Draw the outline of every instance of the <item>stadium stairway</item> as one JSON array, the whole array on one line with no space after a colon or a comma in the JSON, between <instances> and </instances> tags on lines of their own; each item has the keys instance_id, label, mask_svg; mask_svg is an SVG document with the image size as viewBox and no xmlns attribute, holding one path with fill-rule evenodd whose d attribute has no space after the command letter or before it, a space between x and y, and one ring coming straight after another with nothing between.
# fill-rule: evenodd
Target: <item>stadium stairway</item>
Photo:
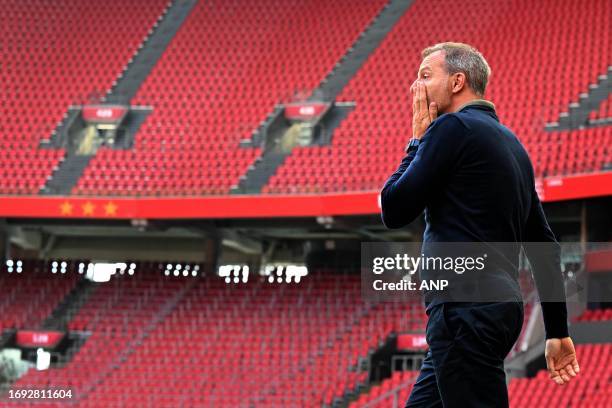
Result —
<instances>
[{"instance_id":1,"label":"stadium stairway","mask_svg":"<svg viewBox=\"0 0 612 408\"><path fill-rule=\"evenodd\" d=\"M60 162L39 193L45 195L69 195L72 188L78 181L91 160L93 156L91 155L78 155L68 153Z\"/></svg>"},{"instance_id":2,"label":"stadium stairway","mask_svg":"<svg viewBox=\"0 0 612 408\"><path fill-rule=\"evenodd\" d=\"M91 333L81 332L68 332L67 336L69 340L70 344L66 350L63 354L58 355L57 360L53 365L53 369L60 369L65 367L72 362L75 357L80 351L91 335Z\"/></svg>"},{"instance_id":3,"label":"stadium stairway","mask_svg":"<svg viewBox=\"0 0 612 408\"><path fill-rule=\"evenodd\" d=\"M296 145L290 148L286 148L279 152L266 149L260 157L256 158L254 164L250 166L245 174L240 177L238 183L230 189L230 194L260 193L271 177L284 162ZM259 147L266 140L279 140L282 146L284 139L288 139L288 133L292 131L287 128L288 121L282 117L284 110L283 105L278 105L274 110L273 114L267 118L254 135L252 139L246 139L240 143L240 147ZM313 144L320 146L329 144L334 131L339 125L355 108L355 104L350 102L342 102L334 104L327 113L320 120L317 126L322 128Z\"/></svg>"},{"instance_id":4,"label":"stadium stairway","mask_svg":"<svg viewBox=\"0 0 612 408\"><path fill-rule=\"evenodd\" d=\"M290 153L288 152L280 152L268 151L270 152L265 152L255 160L254 164L250 166L248 172L243 176L241 176L238 186L232 188L231 193L250 194L257 194L261 192L261 188L267 183L270 177L274 174L276 170L285 160Z\"/></svg>"},{"instance_id":5,"label":"stadium stairway","mask_svg":"<svg viewBox=\"0 0 612 408\"><path fill-rule=\"evenodd\" d=\"M320 101L333 102L369 57L377 48L410 6L413 0L391 0L380 12L366 28L339 61L316 88L312 92L307 101ZM231 193L260 193L263 187L276 172L289 154L284 154L264 152L240 179L239 184L231 190ZM251 146L266 139L267 126L261 126L252 137ZM276 109L268 117L264 123L270 123L274 117L279 114ZM349 112L335 116L344 119ZM330 129L330 133L339 125L339 121ZM331 141L331 134L328 135L327 144Z\"/></svg>"},{"instance_id":6,"label":"stadium stairway","mask_svg":"<svg viewBox=\"0 0 612 408\"><path fill-rule=\"evenodd\" d=\"M196 0L173 0L163 11L144 40L103 99L101 103L114 104L124 104L128 105L150 73L197 2ZM68 150L66 155L60 162L39 193L45 195L69 195L84 173L95 153L86 155L78 155ZM54 148L65 147L68 136L68 124L75 120L80 111L70 108L54 131L51 139L41 142L41 148ZM149 112L137 112L131 131L136 130Z\"/></svg>"},{"instance_id":7,"label":"stadium stairway","mask_svg":"<svg viewBox=\"0 0 612 408\"><path fill-rule=\"evenodd\" d=\"M411 371L394 371L391 377L387 378L380 383L369 387L367 391L360 395L357 399L350 402L347 406L350 408L356 408L368 406L375 407L398 407L403 406L407 400L415 380L419 372Z\"/></svg>"},{"instance_id":8,"label":"stadium stairway","mask_svg":"<svg viewBox=\"0 0 612 408\"><path fill-rule=\"evenodd\" d=\"M420 53L424 46L451 39L472 44L482 51L494 70L486 97L494 102L502 122L515 132L528 150L538 178L562 175L598 172L609 162L610 131L608 127L552 132L544 130L544 125L557 120L561 112L605 72L609 65L608 26L609 2L594 0L577 3L570 1L554 1L532 2L521 0L499 3L470 2L451 22L444 14L432 13L430 2L417 0L349 83L338 97L338 101L356 101L356 109L335 131L331 146L295 149L262 190L266 194L379 190L401 160L405 143L411 132L410 123L409 85L420 62ZM550 49L551 55L544 55L537 43L522 40L523 35L533 38L549 38L559 45ZM567 25L554 24L566 15L572 15ZM540 69L554 61L555 69ZM479 9L479 14L469 13L473 9ZM526 104L525 95L531 95ZM529 81L516 81L527 77Z\"/></svg>"},{"instance_id":9,"label":"stadium stairway","mask_svg":"<svg viewBox=\"0 0 612 408\"><path fill-rule=\"evenodd\" d=\"M68 325L68 324L77 313L95 289L96 285L88 279L82 278L65 298L57 306L45 320L42 324L42 328L47 329L59 329L64 330Z\"/></svg>"},{"instance_id":10,"label":"stadium stairway","mask_svg":"<svg viewBox=\"0 0 612 408\"><path fill-rule=\"evenodd\" d=\"M130 102L161 57L197 2L197 0L174 0L168 5L139 49L126 66L123 72L115 82L105 98L105 103L119 103L126 104Z\"/></svg>"},{"instance_id":11,"label":"stadium stairway","mask_svg":"<svg viewBox=\"0 0 612 408\"><path fill-rule=\"evenodd\" d=\"M0 332L0 349L2 349L7 342L14 336L15 330L16 329L9 329L1 331Z\"/></svg>"},{"instance_id":12,"label":"stadium stairway","mask_svg":"<svg viewBox=\"0 0 612 408\"><path fill-rule=\"evenodd\" d=\"M608 95L607 99L600 103L598 110L591 111L589 118L589 124L593 125L604 124L608 124L612 123L612 91ZM604 165L604 170L612 170L612 162L606 164L609 166L606 168ZM607 75L610 76L610 74Z\"/></svg>"},{"instance_id":13,"label":"stadium stairway","mask_svg":"<svg viewBox=\"0 0 612 408\"><path fill-rule=\"evenodd\" d=\"M176 280L168 277L155 277L140 272L127 281L120 277L99 287L71 323L71 329L93 333L70 364L59 370L29 373L15 385L72 383L79 396L78 404L84 406L248 406L320 406L324 401L329 407L337 397L368 377L358 358L379 347L381 340L398 325L408 330L423 326L421 305L403 305L365 304L359 300L358 276L315 276L304 286L272 286L264 282L253 282L243 286L229 286L215 279ZM157 383L160 387L146 396L141 394L142 386L154 387ZM112 349L102 355L98 354L100 343ZM275 390L290 389L290 395L279 395ZM140 317L133 321L136 308ZM165 291L156 295L152 289ZM192 386L184 388L185 380ZM127 292L125 285L134 286Z\"/></svg>"},{"instance_id":14,"label":"stadium stairway","mask_svg":"<svg viewBox=\"0 0 612 408\"><path fill-rule=\"evenodd\" d=\"M45 138L40 141L39 148L42 149L53 149L66 148L64 140L68 140L68 130L73 121L77 120L77 119L80 114L80 109L73 107L69 107L51 134L50 138Z\"/></svg>"},{"instance_id":15,"label":"stadium stairway","mask_svg":"<svg viewBox=\"0 0 612 408\"><path fill-rule=\"evenodd\" d=\"M115 361L100 372L95 380L86 385L78 397L80 401L88 398L88 394L92 392L103 382L122 366L128 360L129 356L138 350L146 340L150 333L163 323L167 316L171 314L194 286L197 282L193 280L181 286L173 295L168 298L154 314L150 322L129 341L127 345L118 355Z\"/></svg>"},{"instance_id":16,"label":"stadium stairway","mask_svg":"<svg viewBox=\"0 0 612 408\"><path fill-rule=\"evenodd\" d=\"M0 52L3 65L0 75L3 86L3 112L0 116L0 149L4 159L0 171L3 175L0 185L0 191L4 194L37 195L65 152L63 148L53 149L41 148L41 140L50 138L60 122L66 122L68 106L81 104L92 95L111 88L113 82L141 43L147 32L166 6L168 0L129 1L110 0L103 3L66 0L53 2L53 8L44 0L35 0L27 2L5 2L0 11L2 42Z\"/></svg>"},{"instance_id":17,"label":"stadium stairway","mask_svg":"<svg viewBox=\"0 0 612 408\"><path fill-rule=\"evenodd\" d=\"M368 387L367 381L369 365L363 363L371 361L372 355L388 344L390 333L405 330L422 330L424 325L422 305L418 299L413 303L364 303L358 302L360 306L355 312L329 339L326 343L322 344L299 365L295 371L287 371L278 376L260 391L260 404L270 403L275 400L274 391L289 386L296 379L315 377L327 372L328 380L327 390L318 390L323 393L322 407L340 407L345 406ZM336 362L330 364L336 358Z\"/></svg>"},{"instance_id":18,"label":"stadium stairway","mask_svg":"<svg viewBox=\"0 0 612 408\"><path fill-rule=\"evenodd\" d=\"M601 104L609 98L612 93L612 66L608 66L607 72L598 76L598 82L589 85L588 92L580 94L577 102L569 103L568 111L560 114L558 122L546 124L545 129L550 131L559 130L566 130L599 126L608 126L612 124L612 118L608 117L597 119L591 119L590 115L593 111L597 111Z\"/></svg>"},{"instance_id":19,"label":"stadium stairway","mask_svg":"<svg viewBox=\"0 0 612 408\"><path fill-rule=\"evenodd\" d=\"M49 279L48 275L40 265L26 261L23 265L23 272L18 273L4 274L0 278L0 290L2 294L0 301L0 331L4 329L27 329L38 328L41 324L51 313L55 307L75 287L77 280L75 276L64 276L60 279Z\"/></svg>"},{"instance_id":20,"label":"stadium stairway","mask_svg":"<svg viewBox=\"0 0 612 408\"><path fill-rule=\"evenodd\" d=\"M379 348L392 332L422 331L425 327L425 316L421 299L408 303L369 303L360 298L359 274L333 275L319 271L300 286L272 285L262 280L231 286L216 277L178 279L162 273L163 262L140 266L135 276L115 276L109 283L99 284L70 322L70 328L82 336L71 361L60 368L40 372L31 370L14 384L14 388L29 386L45 387L71 385L79 399L74 403L84 407L115 406L320 406L393 406L393 400L405 401L414 373L394 374L390 380L364 386L367 376L362 367L363 358ZM609 356L610 344L594 345L590 339L587 345L578 345L584 352L584 380L575 384L581 401L592 401L591 407L604 406L602 393L609 368L595 358ZM526 388L538 399L538 388L550 394L548 380L541 376L520 381L514 388ZM611 316L609 311L594 311L583 318ZM526 406L524 397L515 395L516 406ZM28 298L29 292L23 291L15 295L14 299ZM12 277L7 274L2 281L4 290ZM366 405L380 398L386 400L379 405ZM88 332L92 334L83 344L84 336ZM592 390L588 384L591 380L596 385ZM353 394L350 400L341 397ZM63 297L71 291L59 293ZM5 406L19 406L8 402Z\"/></svg>"},{"instance_id":21,"label":"stadium stairway","mask_svg":"<svg viewBox=\"0 0 612 408\"><path fill-rule=\"evenodd\" d=\"M413 0L391 0L367 28L362 33L355 43L341 59L318 87L313 92L309 100L315 100L321 96L327 101L334 101L372 53L376 50L388 34L392 31L396 24L412 4Z\"/></svg>"},{"instance_id":22,"label":"stadium stairway","mask_svg":"<svg viewBox=\"0 0 612 408\"><path fill-rule=\"evenodd\" d=\"M354 371L367 373L363 381L359 381L353 384L353 386L345 389L342 395L335 397L331 404L324 404L322 408L346 408L354 401L364 395L370 394L373 388L377 387L379 382L384 382L387 380L377 381L373 376L373 372L372 368L376 366L380 362L380 354L391 354L395 347L397 335L391 333L386 339L380 341L377 348L369 351L366 356L360 357L357 365L353 367L349 367L349 371ZM379 355L374 361L374 354Z\"/></svg>"}]
</instances>

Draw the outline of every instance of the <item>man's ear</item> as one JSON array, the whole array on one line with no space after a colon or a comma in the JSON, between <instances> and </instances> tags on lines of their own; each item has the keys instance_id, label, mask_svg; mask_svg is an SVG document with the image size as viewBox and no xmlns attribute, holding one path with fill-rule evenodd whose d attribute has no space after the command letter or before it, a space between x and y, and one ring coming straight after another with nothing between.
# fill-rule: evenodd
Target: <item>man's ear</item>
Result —
<instances>
[{"instance_id":1,"label":"man's ear","mask_svg":"<svg viewBox=\"0 0 612 408\"><path fill-rule=\"evenodd\" d=\"M451 89L452 93L459 93L465 86L466 88L466 78L465 73L461 72L459 72L452 75L451 84L452 88Z\"/></svg>"}]
</instances>

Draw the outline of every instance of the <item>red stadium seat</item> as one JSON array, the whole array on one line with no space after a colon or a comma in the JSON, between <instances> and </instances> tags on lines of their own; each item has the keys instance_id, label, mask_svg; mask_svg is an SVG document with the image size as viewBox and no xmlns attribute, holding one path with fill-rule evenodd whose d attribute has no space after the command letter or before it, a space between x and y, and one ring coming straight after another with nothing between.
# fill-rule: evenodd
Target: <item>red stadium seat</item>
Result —
<instances>
[{"instance_id":1,"label":"red stadium seat","mask_svg":"<svg viewBox=\"0 0 612 408\"><path fill-rule=\"evenodd\" d=\"M166 0L129 1L113 0L101 2L58 0L51 5L46 0L30 0L14 2L4 2L0 8L0 57L2 64L0 79L2 86L0 114L0 154L3 159L0 163L0 194L37 194L64 156L64 151L39 149L40 140L48 139L71 105L86 102L88 96L94 92L106 93L129 61L166 5Z\"/></svg>"},{"instance_id":2,"label":"red stadium seat","mask_svg":"<svg viewBox=\"0 0 612 408\"><path fill-rule=\"evenodd\" d=\"M339 96L338 101L356 101L356 108L335 130L331 146L297 148L267 184L264 193L301 192L307 188L319 192L330 192L360 190L379 190L386 179L398 166L411 133L411 96L409 90L420 62L420 52L427 45L449 40L465 42L476 46L488 60L493 72L486 96L495 103L500 120L516 133L528 150L538 177L599 171L612 161L612 127L545 133L544 124L558 120L559 113L567 111L570 103L578 100L579 94L588 91L589 84L596 83L599 75L606 73L612 57L609 42L608 6L604 0L591 0L578 3L569 0L532 2L527 0L513 0L502 4L467 2L451 21L444 13L432 13L429 4L423 0L415 2L384 41ZM593 117L611 117L608 100ZM524 40L527 38L546 38L551 44L543 50L540 42ZM450 0L436 4L441 7L452 7ZM567 20L568 15L574 17L561 26L554 22Z\"/></svg>"},{"instance_id":3,"label":"red stadium seat","mask_svg":"<svg viewBox=\"0 0 612 408\"><path fill-rule=\"evenodd\" d=\"M128 153L102 149L92 161L78 185L72 190L76 194L100 194L104 190L102 180L110 181L110 193L120 195L193 195L226 194L261 153L261 148L245 149L239 147L240 140L249 137L277 104L287 99L296 91L309 91L317 87L385 3L381 0L362 2L343 0L331 2L320 0L297 5L281 0L268 0L264 2L214 0L198 3L132 103L153 106L153 113L149 116L137 135L134 149Z\"/></svg>"}]
</instances>

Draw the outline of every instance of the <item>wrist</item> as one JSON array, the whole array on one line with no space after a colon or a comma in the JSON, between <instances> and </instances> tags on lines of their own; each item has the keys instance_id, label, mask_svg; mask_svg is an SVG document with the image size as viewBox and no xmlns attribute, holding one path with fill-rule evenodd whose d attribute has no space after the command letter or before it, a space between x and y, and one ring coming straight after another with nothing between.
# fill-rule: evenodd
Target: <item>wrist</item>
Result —
<instances>
[{"instance_id":1,"label":"wrist","mask_svg":"<svg viewBox=\"0 0 612 408\"><path fill-rule=\"evenodd\" d=\"M563 339L569 337L570 337L568 328L567 327L562 327L551 329L545 330L546 332L545 336L546 340L553 339Z\"/></svg>"},{"instance_id":2,"label":"wrist","mask_svg":"<svg viewBox=\"0 0 612 408\"><path fill-rule=\"evenodd\" d=\"M405 152L408 153L417 149L420 143L420 138L418 137L412 137L408 143L405 148Z\"/></svg>"}]
</instances>

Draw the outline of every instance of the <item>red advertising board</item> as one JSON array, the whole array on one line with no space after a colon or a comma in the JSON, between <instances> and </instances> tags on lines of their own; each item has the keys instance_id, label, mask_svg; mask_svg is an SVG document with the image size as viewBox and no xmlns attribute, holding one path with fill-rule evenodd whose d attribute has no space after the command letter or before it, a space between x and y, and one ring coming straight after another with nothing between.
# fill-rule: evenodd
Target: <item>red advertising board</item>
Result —
<instances>
[{"instance_id":1,"label":"red advertising board","mask_svg":"<svg viewBox=\"0 0 612 408\"><path fill-rule=\"evenodd\" d=\"M400 334L397 339L397 349L402 350L408 351L415 350L419 351L424 350L428 348L425 335L424 333L406 333L404 334Z\"/></svg>"},{"instance_id":2,"label":"red advertising board","mask_svg":"<svg viewBox=\"0 0 612 408\"><path fill-rule=\"evenodd\" d=\"M32 347L53 348L65 337L65 332L57 331L43 331L23 330L19 330L16 335L16 342L18 346L25 347Z\"/></svg>"},{"instance_id":3,"label":"red advertising board","mask_svg":"<svg viewBox=\"0 0 612 408\"><path fill-rule=\"evenodd\" d=\"M128 112L128 107L123 105L87 105L82 107L82 115L84 120L88 122L103 123L119 123Z\"/></svg>"},{"instance_id":4,"label":"red advertising board","mask_svg":"<svg viewBox=\"0 0 612 408\"><path fill-rule=\"evenodd\" d=\"M311 121L319 118L331 105L330 103L316 102L304 102L300 103L294 103L286 105L284 112L286 118L290 120L296 120Z\"/></svg>"}]
</instances>

